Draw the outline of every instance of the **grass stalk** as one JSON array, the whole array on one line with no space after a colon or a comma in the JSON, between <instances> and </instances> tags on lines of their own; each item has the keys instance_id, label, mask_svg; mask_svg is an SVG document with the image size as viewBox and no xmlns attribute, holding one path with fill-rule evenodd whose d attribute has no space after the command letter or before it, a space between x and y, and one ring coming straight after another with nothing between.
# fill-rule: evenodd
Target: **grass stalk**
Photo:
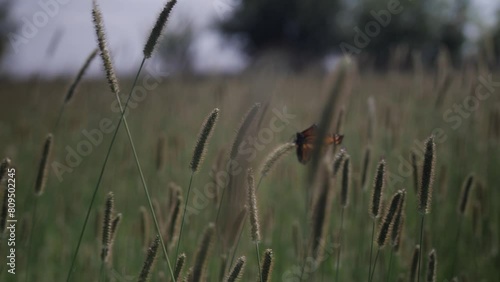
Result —
<instances>
[{"instance_id":1,"label":"grass stalk","mask_svg":"<svg viewBox=\"0 0 500 282\"><path fill-rule=\"evenodd\" d=\"M392 263L393 258L394 248L391 248L389 263L389 265L387 277L387 282L389 282L391 277Z\"/></svg>"},{"instance_id":2,"label":"grass stalk","mask_svg":"<svg viewBox=\"0 0 500 282\"><path fill-rule=\"evenodd\" d=\"M421 270L422 255L421 255L424 248L423 247L423 236L424 222L425 214L421 214L420 234L419 245L421 250L419 254L417 272L418 270L417 278L418 276L417 281L419 282L420 280L421 273L420 268Z\"/></svg>"},{"instance_id":3,"label":"grass stalk","mask_svg":"<svg viewBox=\"0 0 500 282\"><path fill-rule=\"evenodd\" d=\"M258 268L259 281L261 282L263 281L262 277L260 261L259 244L257 240L255 243L256 254L257 258Z\"/></svg>"},{"instance_id":4,"label":"grass stalk","mask_svg":"<svg viewBox=\"0 0 500 282\"><path fill-rule=\"evenodd\" d=\"M177 243L176 252L176 256L174 257L178 257L179 249L182 238L182 234L184 225L185 217L187 206L189 200L190 192L194 174L194 171L192 171L190 178L189 184L187 192L186 199L184 207L183 212L180 229L178 238Z\"/></svg>"},{"instance_id":5,"label":"grass stalk","mask_svg":"<svg viewBox=\"0 0 500 282\"><path fill-rule=\"evenodd\" d=\"M342 236L343 228L344 210L346 208L342 207L341 214L341 220L339 236L339 249L337 254L336 269L336 276L335 281L339 281L338 277L339 269L339 264L341 252L342 244Z\"/></svg>"},{"instance_id":6,"label":"grass stalk","mask_svg":"<svg viewBox=\"0 0 500 282\"><path fill-rule=\"evenodd\" d=\"M373 277L375 272L376 266L380 251L380 248L378 248L377 251L374 262L371 273L370 277L369 282L373 281Z\"/></svg>"},{"instance_id":7,"label":"grass stalk","mask_svg":"<svg viewBox=\"0 0 500 282\"><path fill-rule=\"evenodd\" d=\"M371 247L370 245L370 257L368 277L368 281L370 280L371 272L372 261L373 247L374 238L375 230L375 219L373 219L372 226Z\"/></svg>"}]
</instances>

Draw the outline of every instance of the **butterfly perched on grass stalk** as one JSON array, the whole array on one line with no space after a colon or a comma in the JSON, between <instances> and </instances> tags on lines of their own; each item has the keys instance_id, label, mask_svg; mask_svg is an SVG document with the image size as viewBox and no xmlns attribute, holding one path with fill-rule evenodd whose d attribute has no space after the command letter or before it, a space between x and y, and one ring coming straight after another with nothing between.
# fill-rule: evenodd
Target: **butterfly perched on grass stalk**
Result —
<instances>
[{"instance_id":1,"label":"butterfly perched on grass stalk","mask_svg":"<svg viewBox=\"0 0 500 282\"><path fill-rule=\"evenodd\" d=\"M315 123L313 125L301 132L296 132L296 137L294 141L297 147L297 156L300 163L305 164L310 160L311 156L317 136L318 132L318 128ZM341 144L343 139L343 135L335 134L330 134L325 137L324 144L327 145L333 144L337 145Z\"/></svg>"}]
</instances>

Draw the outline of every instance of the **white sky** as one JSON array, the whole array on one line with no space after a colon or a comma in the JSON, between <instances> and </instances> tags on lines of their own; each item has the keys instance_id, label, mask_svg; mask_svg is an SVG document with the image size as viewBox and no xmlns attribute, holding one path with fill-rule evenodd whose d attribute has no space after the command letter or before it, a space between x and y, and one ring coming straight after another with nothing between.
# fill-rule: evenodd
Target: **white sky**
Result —
<instances>
[{"instance_id":1,"label":"white sky","mask_svg":"<svg viewBox=\"0 0 500 282\"><path fill-rule=\"evenodd\" d=\"M36 17L39 24L35 32L19 30L16 34L33 37L24 42L20 41L16 48L9 46L8 53L0 68L1 72L20 77L25 77L40 73L48 77L75 73L87 56L96 45L91 18L91 0L14 0L14 8L11 17L23 26L25 19L32 23ZM109 45L114 55L115 68L121 73L129 73L136 68L142 57L142 47L154 23L166 0L99 0L105 23ZM210 71L241 69L244 65L245 61L239 52L233 48L228 48L217 34L209 30L214 18L225 16L238 0L178 0L166 33L182 20L192 22L197 33L194 50L196 67L201 70ZM498 6L497 0L472 0L476 12L486 25L491 25ZM56 52L52 58L46 58L46 50L52 37L58 30L62 32L62 38ZM45 25L40 15L45 14L42 3L51 3L51 12ZM94 62L90 71L95 75L100 73L100 66Z\"/></svg>"}]
</instances>

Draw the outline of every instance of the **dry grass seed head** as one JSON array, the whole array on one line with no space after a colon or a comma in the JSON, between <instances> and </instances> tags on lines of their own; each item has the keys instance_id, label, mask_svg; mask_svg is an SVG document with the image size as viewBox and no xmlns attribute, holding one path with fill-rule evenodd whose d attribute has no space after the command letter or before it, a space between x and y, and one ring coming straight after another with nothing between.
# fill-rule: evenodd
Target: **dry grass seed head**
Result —
<instances>
[{"instance_id":1,"label":"dry grass seed head","mask_svg":"<svg viewBox=\"0 0 500 282\"><path fill-rule=\"evenodd\" d=\"M427 271L427 282L434 282L436 281L437 271L437 255L435 249L434 250L433 248L429 254L428 266Z\"/></svg>"},{"instance_id":2,"label":"dry grass seed head","mask_svg":"<svg viewBox=\"0 0 500 282\"><path fill-rule=\"evenodd\" d=\"M469 175L463 185L459 204L458 209L459 214L463 216L465 213L469 197L470 191L474 183L474 177L473 175Z\"/></svg>"},{"instance_id":3,"label":"dry grass seed head","mask_svg":"<svg viewBox=\"0 0 500 282\"><path fill-rule=\"evenodd\" d=\"M77 75L68 89L64 101L65 104L70 102L70 101L74 95L79 84L84 75L91 63L97 55L99 50L98 49L94 49L90 55L87 58Z\"/></svg>"},{"instance_id":4,"label":"dry grass seed head","mask_svg":"<svg viewBox=\"0 0 500 282\"><path fill-rule=\"evenodd\" d=\"M185 264L186 258L186 257L185 253L181 253L178 257L176 263L174 271L174 278L176 279L174 282L179 280L183 268Z\"/></svg>"},{"instance_id":5,"label":"dry grass seed head","mask_svg":"<svg viewBox=\"0 0 500 282\"><path fill-rule=\"evenodd\" d=\"M285 143L276 148L275 150L268 155L263 163L260 174L261 179L262 178L268 175L268 174L274 166L278 161L279 160L293 149L295 148L295 144L293 143Z\"/></svg>"},{"instance_id":6,"label":"dry grass seed head","mask_svg":"<svg viewBox=\"0 0 500 282\"><path fill-rule=\"evenodd\" d=\"M322 259L324 248L322 245L324 242L328 229L331 213L332 182L333 182L331 178L325 173L320 193L313 208L312 235L310 239L313 240L311 244L311 253L313 258L318 261Z\"/></svg>"},{"instance_id":7,"label":"dry grass seed head","mask_svg":"<svg viewBox=\"0 0 500 282\"><path fill-rule=\"evenodd\" d=\"M171 215L169 219L167 227L168 227L167 236L167 242L168 242L170 246L172 246L177 243L181 220L181 209L182 203L183 201L182 196L178 196L176 201L170 214Z\"/></svg>"},{"instance_id":8,"label":"dry grass seed head","mask_svg":"<svg viewBox=\"0 0 500 282\"><path fill-rule=\"evenodd\" d=\"M402 189L404 190L400 190L402 193L401 199L397 209L396 214L394 218L393 223L391 230L391 240L393 247L394 247L399 244L404 217L405 202L406 196L406 190Z\"/></svg>"},{"instance_id":9,"label":"dry grass seed head","mask_svg":"<svg viewBox=\"0 0 500 282\"><path fill-rule=\"evenodd\" d=\"M169 16L173 8L177 2L177 0L169 0L164 7L156 21L155 25L152 30L145 45L143 52L145 58L150 58L158 42L159 37L160 37L165 26Z\"/></svg>"},{"instance_id":10,"label":"dry grass seed head","mask_svg":"<svg viewBox=\"0 0 500 282\"><path fill-rule=\"evenodd\" d=\"M264 254L264 256L261 269L262 281L263 282L267 282L271 280L272 273L274 261L273 251L271 249L267 249Z\"/></svg>"},{"instance_id":11,"label":"dry grass seed head","mask_svg":"<svg viewBox=\"0 0 500 282\"><path fill-rule=\"evenodd\" d=\"M0 185L1 185L5 176L7 172L10 167L11 163L11 160L8 158L4 158L0 163Z\"/></svg>"},{"instance_id":12,"label":"dry grass seed head","mask_svg":"<svg viewBox=\"0 0 500 282\"><path fill-rule=\"evenodd\" d=\"M201 281L205 281L205 273L207 262L211 249L214 233L215 235L215 225L211 222L206 229L196 255L195 262L193 269L192 276L193 277L192 281L197 282Z\"/></svg>"},{"instance_id":13,"label":"dry grass seed head","mask_svg":"<svg viewBox=\"0 0 500 282\"><path fill-rule=\"evenodd\" d=\"M160 239L158 235L157 235L153 241L147 252L147 255L145 260L138 280L139 282L143 282L148 281L154 262L156 261L157 253L159 247Z\"/></svg>"},{"instance_id":14,"label":"dry grass seed head","mask_svg":"<svg viewBox=\"0 0 500 282\"><path fill-rule=\"evenodd\" d=\"M402 198L404 194L402 191L398 191L392 198L390 205L387 209L378 234L377 237L377 244L380 248L384 247L387 241L389 235L392 229L394 218L400 205Z\"/></svg>"},{"instance_id":15,"label":"dry grass seed head","mask_svg":"<svg viewBox=\"0 0 500 282\"><path fill-rule=\"evenodd\" d=\"M409 281L412 282L416 281L417 273L417 269L419 261L420 251L420 246L418 245L416 245L413 253L410 268L410 274Z\"/></svg>"},{"instance_id":16,"label":"dry grass seed head","mask_svg":"<svg viewBox=\"0 0 500 282\"><path fill-rule=\"evenodd\" d=\"M200 133L199 133L196 145L194 149L193 156L190 164L190 168L193 172L197 172L203 160L209 140L212 134L216 124L218 118L219 110L218 108L215 108L206 119L203 124Z\"/></svg>"},{"instance_id":17,"label":"dry grass seed head","mask_svg":"<svg viewBox=\"0 0 500 282\"><path fill-rule=\"evenodd\" d=\"M106 39L102 14L100 10L96 0L93 0L93 7L92 12L94 27L97 37L98 45L106 74L107 80L112 92L117 95L119 94L119 87L115 72L113 66L111 58L110 53L107 46Z\"/></svg>"},{"instance_id":18,"label":"dry grass seed head","mask_svg":"<svg viewBox=\"0 0 500 282\"><path fill-rule=\"evenodd\" d=\"M422 214L429 214L431 207L432 191L433 187L436 156L434 137L432 136L427 139L425 145L425 149L423 165L422 170L422 174L418 196L418 211Z\"/></svg>"},{"instance_id":19,"label":"dry grass seed head","mask_svg":"<svg viewBox=\"0 0 500 282\"><path fill-rule=\"evenodd\" d=\"M40 160L38 172L35 185L35 195L39 196L43 194L46 185L48 172L48 165L52 150L53 142L53 135L49 133L46 138L43 149L41 158Z\"/></svg>"},{"instance_id":20,"label":"dry grass seed head","mask_svg":"<svg viewBox=\"0 0 500 282\"><path fill-rule=\"evenodd\" d=\"M345 158L347 153L345 149L343 148L335 155L332 166L333 167L333 171L332 172L334 178L340 169Z\"/></svg>"},{"instance_id":21,"label":"dry grass seed head","mask_svg":"<svg viewBox=\"0 0 500 282\"><path fill-rule=\"evenodd\" d=\"M144 206L139 207L140 217L140 228L142 243L142 245L145 251L147 249L149 245L150 227L150 219L149 214L147 210Z\"/></svg>"},{"instance_id":22,"label":"dry grass seed head","mask_svg":"<svg viewBox=\"0 0 500 282\"><path fill-rule=\"evenodd\" d=\"M225 281L229 282L233 282L238 281L242 274L246 263L246 258L247 257L243 256L239 258L238 259L235 265L231 271L230 272Z\"/></svg>"},{"instance_id":23,"label":"dry grass seed head","mask_svg":"<svg viewBox=\"0 0 500 282\"><path fill-rule=\"evenodd\" d=\"M247 204L250 209L250 216L251 232L252 242L259 242L261 238L260 235L260 227L258 214L257 201L255 187L253 170L250 167L247 171Z\"/></svg>"},{"instance_id":24,"label":"dry grass seed head","mask_svg":"<svg viewBox=\"0 0 500 282\"><path fill-rule=\"evenodd\" d=\"M239 147L246 133L256 116L258 111L261 106L261 104L259 103L255 103L249 110L245 115L241 123L236 132L236 135L231 147L231 151L230 152L229 157L232 161L233 160L237 157Z\"/></svg>"},{"instance_id":25,"label":"dry grass seed head","mask_svg":"<svg viewBox=\"0 0 500 282\"><path fill-rule=\"evenodd\" d=\"M373 219L380 217L380 210L381 210L383 190L385 186L385 168L386 164L383 158L379 163L377 167L376 174L374 181L373 191L372 193L370 209L370 214Z\"/></svg>"},{"instance_id":26,"label":"dry grass seed head","mask_svg":"<svg viewBox=\"0 0 500 282\"><path fill-rule=\"evenodd\" d=\"M362 170L361 177L361 186L364 190L365 188L365 186L369 168L371 152L371 150L369 146L367 146L365 150L365 154L364 154Z\"/></svg>"},{"instance_id":27,"label":"dry grass seed head","mask_svg":"<svg viewBox=\"0 0 500 282\"><path fill-rule=\"evenodd\" d=\"M415 193L418 193L419 185L419 172L417 162L417 156L415 152L411 150L410 155L410 156L412 168L413 181L414 189Z\"/></svg>"},{"instance_id":28,"label":"dry grass seed head","mask_svg":"<svg viewBox=\"0 0 500 282\"><path fill-rule=\"evenodd\" d=\"M112 234L112 221L114 210L114 194L111 192L109 192L106 198L105 208L103 221L102 234L102 245L101 258L103 262L108 262L109 258L111 244Z\"/></svg>"}]
</instances>

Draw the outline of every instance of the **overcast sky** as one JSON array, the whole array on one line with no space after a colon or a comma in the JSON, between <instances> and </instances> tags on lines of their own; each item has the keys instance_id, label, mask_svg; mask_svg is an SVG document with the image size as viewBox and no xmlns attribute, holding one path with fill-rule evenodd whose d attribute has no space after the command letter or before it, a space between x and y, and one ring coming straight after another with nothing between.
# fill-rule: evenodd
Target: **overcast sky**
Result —
<instances>
[{"instance_id":1,"label":"overcast sky","mask_svg":"<svg viewBox=\"0 0 500 282\"><path fill-rule=\"evenodd\" d=\"M96 45L91 19L91 0L15 0L11 18L17 21L21 28L17 32L17 41L7 48L8 53L1 65L1 71L19 77L29 77L39 72L48 77L75 73L86 57ZM142 48L151 28L154 23L166 0L99 0L105 23L109 45L113 53L116 70L121 73L129 73L136 68L142 57ZM235 48L228 48L217 34L210 30L210 24L216 19L227 15L238 0L178 0L166 31L173 29L182 21L192 22L197 33L194 50L196 67L202 70L216 70L241 69L246 61ZM492 0L472 0L474 8L487 25L492 24L497 4ZM51 40L58 33L62 35L55 54L51 58L47 58L46 51ZM95 75L100 73L100 66L94 62L90 72ZM43 3L52 3L44 9Z\"/></svg>"}]
</instances>

